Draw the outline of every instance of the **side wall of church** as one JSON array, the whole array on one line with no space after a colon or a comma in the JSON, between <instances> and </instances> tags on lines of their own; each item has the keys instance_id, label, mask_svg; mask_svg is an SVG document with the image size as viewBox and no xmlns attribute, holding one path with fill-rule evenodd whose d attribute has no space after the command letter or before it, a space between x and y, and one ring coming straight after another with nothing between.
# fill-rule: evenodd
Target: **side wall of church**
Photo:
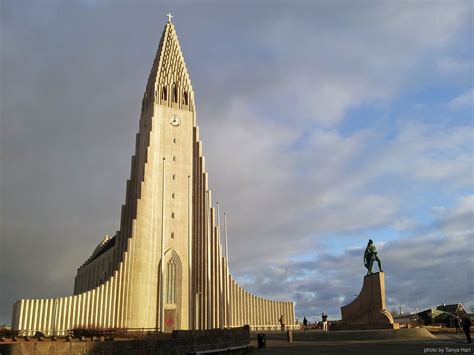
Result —
<instances>
[{"instance_id":1,"label":"side wall of church","mask_svg":"<svg viewBox=\"0 0 474 355\"><path fill-rule=\"evenodd\" d=\"M90 290L100 285L112 275L114 270L114 256L115 248L111 248L88 263L79 268L74 281L74 295Z\"/></svg>"},{"instance_id":2,"label":"side wall of church","mask_svg":"<svg viewBox=\"0 0 474 355\"><path fill-rule=\"evenodd\" d=\"M116 271L112 277L108 279L105 283L89 291L73 296L50 299L25 299L15 302L12 323L12 329L22 331L22 335L34 335L36 331L42 331L46 336L55 335L66 335L68 330L74 329L89 328L89 329L118 328L118 317L116 304L120 301L116 298L122 282L119 271Z\"/></svg>"}]
</instances>

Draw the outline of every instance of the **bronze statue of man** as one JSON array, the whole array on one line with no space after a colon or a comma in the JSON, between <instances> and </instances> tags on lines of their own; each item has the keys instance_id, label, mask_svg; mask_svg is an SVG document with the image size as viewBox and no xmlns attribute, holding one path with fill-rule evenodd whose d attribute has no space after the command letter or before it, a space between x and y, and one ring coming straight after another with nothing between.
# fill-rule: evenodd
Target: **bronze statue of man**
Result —
<instances>
[{"instance_id":1,"label":"bronze statue of man","mask_svg":"<svg viewBox=\"0 0 474 355\"><path fill-rule=\"evenodd\" d=\"M364 265L368 270L367 275L368 275L372 274L372 270L373 262L377 260L379 271L383 272L380 259L378 258L376 248L371 239L370 238L366 249L364 253Z\"/></svg>"}]
</instances>

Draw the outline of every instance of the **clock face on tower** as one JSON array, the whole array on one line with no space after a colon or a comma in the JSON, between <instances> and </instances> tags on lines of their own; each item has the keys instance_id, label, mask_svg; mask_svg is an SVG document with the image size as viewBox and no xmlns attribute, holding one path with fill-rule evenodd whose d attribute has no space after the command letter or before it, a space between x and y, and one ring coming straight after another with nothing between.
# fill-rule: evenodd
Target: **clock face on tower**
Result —
<instances>
[{"instance_id":1,"label":"clock face on tower","mask_svg":"<svg viewBox=\"0 0 474 355\"><path fill-rule=\"evenodd\" d=\"M181 121L180 117L175 115L171 118L170 123L171 125L176 127L180 125Z\"/></svg>"}]
</instances>

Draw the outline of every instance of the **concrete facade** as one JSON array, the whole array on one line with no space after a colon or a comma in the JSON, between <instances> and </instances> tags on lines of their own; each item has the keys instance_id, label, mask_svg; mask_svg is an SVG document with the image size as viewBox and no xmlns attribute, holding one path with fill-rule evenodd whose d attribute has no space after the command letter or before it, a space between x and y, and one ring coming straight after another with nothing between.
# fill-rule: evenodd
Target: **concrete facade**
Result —
<instances>
[{"instance_id":1,"label":"concrete facade","mask_svg":"<svg viewBox=\"0 0 474 355\"><path fill-rule=\"evenodd\" d=\"M219 221L208 184L208 176L197 124L193 89L173 24L169 20L165 27L144 93L134 155L131 160L131 175L126 185L126 201L122 207L120 229L112 238L106 236L78 271L75 279L73 296L52 299L20 300L14 304L12 328L31 335L38 329L49 335L60 335L72 329L83 328L149 328L168 332L174 329L206 329L250 325L252 329L276 327L282 313L290 326L294 324L294 304L290 302L271 301L251 294L238 285L230 274L226 257L222 251Z\"/></svg>"}]
</instances>

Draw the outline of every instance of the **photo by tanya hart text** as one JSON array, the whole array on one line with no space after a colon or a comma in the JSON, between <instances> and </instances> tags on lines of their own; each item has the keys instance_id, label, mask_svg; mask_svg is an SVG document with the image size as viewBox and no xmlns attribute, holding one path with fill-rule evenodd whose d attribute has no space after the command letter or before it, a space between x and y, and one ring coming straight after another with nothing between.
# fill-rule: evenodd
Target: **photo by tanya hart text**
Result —
<instances>
[{"instance_id":1,"label":"photo by tanya hart text","mask_svg":"<svg viewBox=\"0 0 474 355\"><path fill-rule=\"evenodd\" d=\"M426 347L428 348L424 348L424 353L427 354L431 353L446 354L464 354L473 353L473 349L468 347Z\"/></svg>"}]
</instances>

